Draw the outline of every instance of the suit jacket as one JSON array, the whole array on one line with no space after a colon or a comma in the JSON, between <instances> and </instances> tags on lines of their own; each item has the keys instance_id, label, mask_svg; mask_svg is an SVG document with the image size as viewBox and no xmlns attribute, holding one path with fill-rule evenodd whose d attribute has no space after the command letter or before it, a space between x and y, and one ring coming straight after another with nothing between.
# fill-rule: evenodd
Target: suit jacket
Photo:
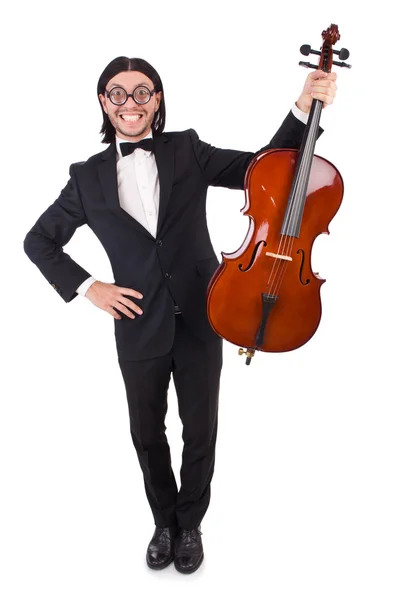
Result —
<instances>
[{"instance_id":1,"label":"suit jacket","mask_svg":"<svg viewBox=\"0 0 397 600\"><path fill-rule=\"evenodd\" d=\"M208 321L206 309L206 292L209 281L219 263L210 240L206 219L206 198L208 186L221 186L233 189L244 189L245 171L256 154L217 148L201 141L193 128L186 131L167 133L154 137L154 152L159 174L160 198L157 235L153 237L145 228L120 207L118 195L115 143L110 144L106 150L91 157L85 162L75 163L70 166L70 179L57 200L41 215L24 239L24 251L66 303L77 297L76 288L91 275L62 250L69 241L78 227L87 224L100 240L110 260L116 285L136 289L144 295L142 300L132 299L143 308L143 315L114 321L118 357L127 360L140 360L165 355L172 346L175 325L174 304L180 307L187 325L196 336L205 342L217 337ZM272 148L299 148L306 126L290 112L269 144L257 152Z\"/></svg>"}]
</instances>

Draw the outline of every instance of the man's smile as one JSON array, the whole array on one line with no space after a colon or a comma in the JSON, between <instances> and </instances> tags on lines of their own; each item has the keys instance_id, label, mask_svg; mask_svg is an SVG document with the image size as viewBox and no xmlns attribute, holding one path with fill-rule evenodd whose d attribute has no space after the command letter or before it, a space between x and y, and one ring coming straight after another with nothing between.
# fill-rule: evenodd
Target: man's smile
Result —
<instances>
[{"instance_id":1,"label":"man's smile","mask_svg":"<svg viewBox=\"0 0 397 600\"><path fill-rule=\"evenodd\" d=\"M143 115L141 114L134 114L130 115L126 114L121 114L120 117L124 120L130 122L135 122L139 120Z\"/></svg>"}]
</instances>

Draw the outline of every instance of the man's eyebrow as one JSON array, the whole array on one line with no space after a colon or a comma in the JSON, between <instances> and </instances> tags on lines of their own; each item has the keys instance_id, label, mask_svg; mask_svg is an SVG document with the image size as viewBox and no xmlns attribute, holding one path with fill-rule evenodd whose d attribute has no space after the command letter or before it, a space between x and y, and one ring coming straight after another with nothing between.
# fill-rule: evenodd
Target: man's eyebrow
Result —
<instances>
[{"instance_id":1,"label":"man's eyebrow","mask_svg":"<svg viewBox=\"0 0 397 600\"><path fill-rule=\"evenodd\" d=\"M145 82L141 82L141 83L136 84L135 88L140 86L144 86L150 88L153 84ZM116 83L111 84L112 89L114 87L122 87L124 90L124 86L120 84Z\"/></svg>"}]
</instances>

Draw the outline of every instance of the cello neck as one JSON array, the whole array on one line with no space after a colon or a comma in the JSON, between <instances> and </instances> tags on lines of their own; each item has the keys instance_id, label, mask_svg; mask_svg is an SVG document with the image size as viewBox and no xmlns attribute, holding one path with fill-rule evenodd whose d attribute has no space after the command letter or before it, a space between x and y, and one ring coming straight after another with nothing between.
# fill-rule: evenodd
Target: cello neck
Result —
<instances>
[{"instance_id":1,"label":"cello neck","mask_svg":"<svg viewBox=\"0 0 397 600\"><path fill-rule=\"evenodd\" d=\"M305 204L308 184L314 153L315 144L318 136L318 132L323 102L315 99L312 103L308 120L299 152L296 168L291 188L287 206L281 230L281 235L286 235L298 238Z\"/></svg>"},{"instance_id":2,"label":"cello neck","mask_svg":"<svg viewBox=\"0 0 397 600\"><path fill-rule=\"evenodd\" d=\"M299 153L297 164L283 221L281 229L281 235L299 238L302 218L305 205L308 183L313 160L315 143L318 135L318 130L323 102L316 99L314 99L312 103L308 121ZM332 65L349 66L344 63L337 62L333 63L333 52L332 47L340 38L337 24L330 24L332 25L321 33L324 41L321 52L315 51L311 51L311 47L307 45L301 47L302 54L320 54L318 69L328 73L331 72ZM348 57L349 53L345 48L338 52L339 56L343 50L343 56ZM299 63L304 66L317 68L309 63L308 63Z\"/></svg>"}]
</instances>

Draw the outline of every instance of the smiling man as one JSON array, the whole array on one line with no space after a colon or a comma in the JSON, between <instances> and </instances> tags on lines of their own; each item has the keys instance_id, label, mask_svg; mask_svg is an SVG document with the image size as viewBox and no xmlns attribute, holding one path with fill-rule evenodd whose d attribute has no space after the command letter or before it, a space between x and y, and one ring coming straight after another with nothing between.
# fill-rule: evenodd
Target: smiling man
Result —
<instances>
[{"instance_id":1,"label":"smiling man","mask_svg":"<svg viewBox=\"0 0 397 600\"><path fill-rule=\"evenodd\" d=\"M103 142L109 145L104 151L70 167L70 179L58 198L40 217L26 236L24 246L26 253L66 303L80 294L114 318L118 360L126 390L132 438L143 474L145 490L155 524L155 530L146 553L147 565L153 569L162 569L173 561L177 570L187 574L199 569L204 557L200 525L210 502L210 485L214 470L218 415L219 384L222 362L222 341L209 326L206 310L206 290L210 279L219 264L210 239L206 221L206 196L209 185L243 190L246 170L256 153L220 149L201 141L193 129L180 132L163 133L166 113L163 85L157 71L143 59L118 57L106 67L99 79L97 93L103 116ZM317 71L308 75L301 94L270 143L256 152L275 147L299 148L313 97L322 100L325 105L332 103L336 91L335 74ZM108 255L115 279L114 283L98 281L63 250L77 228L88 224L99 239ZM168 390L171 374L176 390L184 440L179 490L171 466L170 451L165 432Z\"/></svg>"}]
</instances>

